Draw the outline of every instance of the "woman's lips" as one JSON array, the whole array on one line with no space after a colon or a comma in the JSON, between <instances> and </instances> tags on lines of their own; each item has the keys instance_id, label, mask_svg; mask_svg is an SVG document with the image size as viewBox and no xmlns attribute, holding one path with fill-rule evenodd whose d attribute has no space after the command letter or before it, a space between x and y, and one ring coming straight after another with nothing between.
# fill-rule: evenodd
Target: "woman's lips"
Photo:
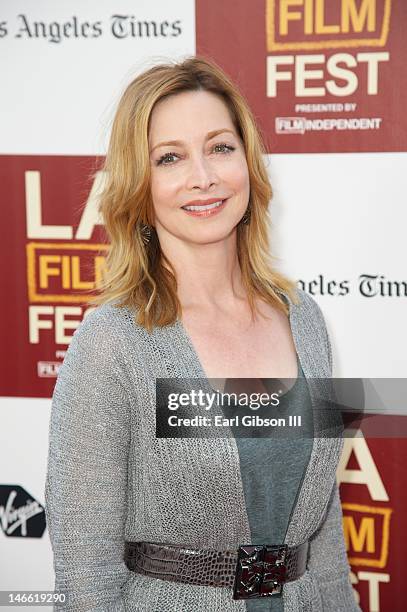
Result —
<instances>
[{"instance_id":1,"label":"woman's lips","mask_svg":"<svg viewBox=\"0 0 407 612\"><path fill-rule=\"evenodd\" d=\"M191 216L200 217L206 217L213 216L217 214L225 208L228 199L224 199L220 205L213 208L200 210L188 210L183 208L184 212Z\"/></svg>"}]
</instances>

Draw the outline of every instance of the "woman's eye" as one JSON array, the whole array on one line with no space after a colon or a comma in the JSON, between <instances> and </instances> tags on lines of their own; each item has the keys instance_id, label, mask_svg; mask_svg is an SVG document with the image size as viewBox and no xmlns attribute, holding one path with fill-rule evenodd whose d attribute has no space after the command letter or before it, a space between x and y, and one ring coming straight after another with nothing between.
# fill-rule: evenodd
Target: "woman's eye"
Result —
<instances>
[{"instance_id":1,"label":"woman's eye","mask_svg":"<svg viewBox=\"0 0 407 612\"><path fill-rule=\"evenodd\" d=\"M216 144L214 148L220 147L225 148L227 149L222 152L229 153L235 150L235 147L225 144L227 143L222 143L220 144Z\"/></svg>"},{"instance_id":2,"label":"woman's eye","mask_svg":"<svg viewBox=\"0 0 407 612\"><path fill-rule=\"evenodd\" d=\"M160 157L156 164L159 165L172 165L173 161L169 158L178 157L177 153L169 152ZM225 143L215 144L212 150L219 148L223 149L220 151L215 151L217 152L226 153L230 153L236 149L234 147Z\"/></svg>"},{"instance_id":3,"label":"woman's eye","mask_svg":"<svg viewBox=\"0 0 407 612\"><path fill-rule=\"evenodd\" d=\"M170 157L176 157L178 156L174 153L167 153L162 156L161 156L157 162L157 165L167 165L169 164L165 163L168 159ZM170 162L171 164L171 161Z\"/></svg>"}]
</instances>

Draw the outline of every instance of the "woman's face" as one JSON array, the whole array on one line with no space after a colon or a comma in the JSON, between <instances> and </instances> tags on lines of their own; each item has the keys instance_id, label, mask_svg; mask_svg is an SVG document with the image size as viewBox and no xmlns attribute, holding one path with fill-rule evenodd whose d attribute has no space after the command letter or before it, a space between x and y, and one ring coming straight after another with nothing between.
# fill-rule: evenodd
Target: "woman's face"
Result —
<instances>
[{"instance_id":1,"label":"woman's face","mask_svg":"<svg viewBox=\"0 0 407 612\"><path fill-rule=\"evenodd\" d=\"M155 219L154 223L160 242L171 236L190 243L203 244L223 240L233 232L247 208L250 194L249 173L243 144L235 129L227 107L221 98L212 93L204 91L189 91L173 95L157 103L153 110L150 123L149 144L151 171L151 188ZM184 209L187 205L192 206L190 210Z\"/></svg>"}]
</instances>

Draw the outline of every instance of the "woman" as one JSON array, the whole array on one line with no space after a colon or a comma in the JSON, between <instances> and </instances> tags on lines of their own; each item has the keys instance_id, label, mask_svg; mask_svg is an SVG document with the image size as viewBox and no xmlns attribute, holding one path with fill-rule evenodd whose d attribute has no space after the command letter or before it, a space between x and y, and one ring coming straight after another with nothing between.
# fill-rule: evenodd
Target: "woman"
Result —
<instances>
[{"instance_id":1,"label":"woman","mask_svg":"<svg viewBox=\"0 0 407 612\"><path fill-rule=\"evenodd\" d=\"M251 113L240 93L217 65L197 56L181 63L155 66L137 77L126 90L118 106L105 165L106 182L100 206L111 245L105 279L94 309L84 320L73 336L54 389L46 495L47 520L55 559L56 590L68 592L69 601L64 610L135 610L161 612L249 610L307 610L336 612L358 610L351 587L341 525L341 511L335 474L341 449L341 438L316 437L286 453L283 441L251 440L246 444L236 438L160 438L155 435L155 379L270 378L330 377L331 351L323 317L315 301L273 270L269 255L267 211L272 192L262 158L262 144ZM306 399L292 386L286 397L306 412Z\"/></svg>"}]
</instances>

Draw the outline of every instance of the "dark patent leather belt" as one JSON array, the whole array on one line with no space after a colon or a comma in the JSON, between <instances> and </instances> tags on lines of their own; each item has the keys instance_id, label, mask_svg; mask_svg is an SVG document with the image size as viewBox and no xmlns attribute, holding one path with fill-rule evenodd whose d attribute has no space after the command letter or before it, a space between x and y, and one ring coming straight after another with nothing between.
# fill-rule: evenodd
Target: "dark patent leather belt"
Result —
<instances>
[{"instance_id":1,"label":"dark patent leather belt","mask_svg":"<svg viewBox=\"0 0 407 612\"><path fill-rule=\"evenodd\" d=\"M134 572L160 579L198 585L233 588L233 599L251 599L281 594L284 583L298 579L306 570L308 551L308 541L294 548L283 545L242 545L236 550L193 549L180 545L145 542L126 542L124 559L127 567Z\"/></svg>"}]
</instances>

